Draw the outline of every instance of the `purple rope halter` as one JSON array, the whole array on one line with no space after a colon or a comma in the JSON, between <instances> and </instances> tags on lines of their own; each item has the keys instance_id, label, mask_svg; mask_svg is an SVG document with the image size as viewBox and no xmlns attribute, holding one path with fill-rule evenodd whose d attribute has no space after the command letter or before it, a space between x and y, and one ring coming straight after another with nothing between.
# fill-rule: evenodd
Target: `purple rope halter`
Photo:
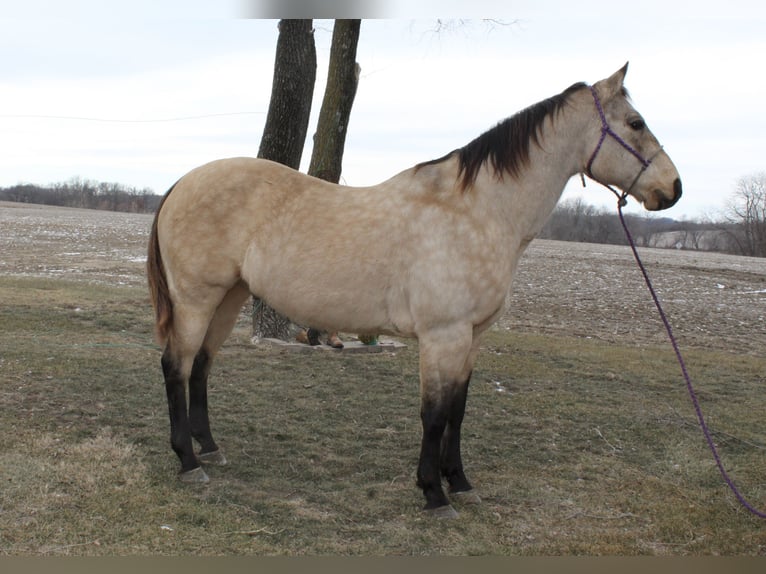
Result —
<instances>
[{"instance_id":1,"label":"purple rope halter","mask_svg":"<svg viewBox=\"0 0 766 574\"><path fill-rule=\"evenodd\" d=\"M627 203L627 197L634 186L655 157L662 151L662 147L647 160L612 130L607 121L602 106L595 89L591 85L590 89L602 124L600 139L587 164L585 172L590 178L604 186L614 193L618 199L618 214L632 252L663 323L681 369L691 401L694 407L699 424L722 478L736 498L745 509L757 517L766 519L766 512L760 511L750 504L741 493L724 467L708 426L704 418L700 405L684 360L668 319L664 311L651 281L638 253L635 243L626 223L622 209ZM592 175L591 167L608 134L640 161L642 167L627 190L620 193L611 186L600 181ZM585 181L583 176L583 187Z\"/></svg>"},{"instance_id":2,"label":"purple rope halter","mask_svg":"<svg viewBox=\"0 0 766 574\"><path fill-rule=\"evenodd\" d=\"M610 136L640 162L642 167L625 192L621 195L609 185L603 183L601 184L610 189L620 200L620 205L624 206L626 202L625 198L629 195L643 173L650 165L653 160L662 150L662 146L648 159L644 158L641 154L620 137L608 124L601 102L594 87L589 86L591 93L602 124L600 138L586 165L585 174L595 181L601 183L592 173L592 166L607 136Z\"/></svg>"}]
</instances>

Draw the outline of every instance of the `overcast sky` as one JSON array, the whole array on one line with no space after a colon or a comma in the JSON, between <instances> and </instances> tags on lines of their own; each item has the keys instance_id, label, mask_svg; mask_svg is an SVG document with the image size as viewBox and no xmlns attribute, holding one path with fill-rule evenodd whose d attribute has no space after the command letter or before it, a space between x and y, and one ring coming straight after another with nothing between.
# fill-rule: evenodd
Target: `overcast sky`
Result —
<instances>
[{"instance_id":1,"label":"overcast sky","mask_svg":"<svg viewBox=\"0 0 766 574\"><path fill-rule=\"evenodd\" d=\"M463 145L505 117L580 80L593 83L631 61L626 83L636 105L679 169L684 183L684 199L667 214L674 217L697 217L722 209L738 178L766 170L766 10L762 2L683 2L509 1L499 9L481 0L471 3L475 12L504 21L490 26L477 20L436 33L437 17L461 16L461 2L421 2L417 12L407 12L397 0L373 15L397 15L396 19L363 21L357 60L363 68L344 155L343 181L351 185L374 184L418 162L431 159ZM240 0L201 1L63 2L26 1L0 23L0 187L25 182L45 184L79 177L149 188L161 194L187 170L215 158L256 154L269 101L277 32L276 20L240 19L261 4ZM306 167L325 81L332 21L316 20L318 63L316 96L304 160ZM578 178L569 184L564 198L582 195L596 205L614 206L610 193L594 183L582 191Z\"/></svg>"}]
</instances>

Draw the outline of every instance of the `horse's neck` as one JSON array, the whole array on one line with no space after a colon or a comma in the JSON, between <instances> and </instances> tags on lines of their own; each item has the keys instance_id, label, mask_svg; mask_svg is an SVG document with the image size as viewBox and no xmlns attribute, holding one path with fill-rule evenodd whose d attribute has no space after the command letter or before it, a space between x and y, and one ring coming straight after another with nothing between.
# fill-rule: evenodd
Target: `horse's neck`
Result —
<instances>
[{"instance_id":1,"label":"horse's neck","mask_svg":"<svg viewBox=\"0 0 766 574\"><path fill-rule=\"evenodd\" d=\"M539 233L559 200L569 179L582 170L584 146L584 126L573 109L559 114L552 122L546 119L540 138L541 146L531 143L528 163L517 179L505 173L503 178L498 178L488 165L482 169L476 183L477 191L484 194L488 201L487 206L496 216L504 219L521 244L525 245Z\"/></svg>"}]
</instances>

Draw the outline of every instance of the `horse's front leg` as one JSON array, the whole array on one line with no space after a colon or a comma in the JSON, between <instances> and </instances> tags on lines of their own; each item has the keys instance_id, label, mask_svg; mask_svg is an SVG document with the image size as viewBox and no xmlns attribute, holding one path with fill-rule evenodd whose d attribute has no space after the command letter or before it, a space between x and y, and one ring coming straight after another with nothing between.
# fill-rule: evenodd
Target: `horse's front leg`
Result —
<instances>
[{"instance_id":1,"label":"horse's front leg","mask_svg":"<svg viewBox=\"0 0 766 574\"><path fill-rule=\"evenodd\" d=\"M417 475L417 483L426 498L425 510L438 517L453 517L457 516L442 488L441 477L446 475L452 492L466 492L472 489L464 474L460 452L460 429L464 413L468 382L475 354L470 325L461 328L431 332L420 336L421 419L423 432Z\"/></svg>"},{"instance_id":2,"label":"horse's front leg","mask_svg":"<svg viewBox=\"0 0 766 574\"><path fill-rule=\"evenodd\" d=\"M423 431L417 474L417 485L421 488L426 499L424 510L428 511L438 517L454 517L458 515L451 506L442 488L440 466L440 447L446 424L446 411L440 401L432 400L421 400L421 419Z\"/></svg>"},{"instance_id":3,"label":"horse's front leg","mask_svg":"<svg viewBox=\"0 0 766 574\"><path fill-rule=\"evenodd\" d=\"M470 372L467 380L460 384L456 385L447 414L447 422L441 445L441 474L448 481L450 494L465 503L480 503L480 498L473 491L473 489L464 472L461 454L461 427L464 416L470 377Z\"/></svg>"}]
</instances>

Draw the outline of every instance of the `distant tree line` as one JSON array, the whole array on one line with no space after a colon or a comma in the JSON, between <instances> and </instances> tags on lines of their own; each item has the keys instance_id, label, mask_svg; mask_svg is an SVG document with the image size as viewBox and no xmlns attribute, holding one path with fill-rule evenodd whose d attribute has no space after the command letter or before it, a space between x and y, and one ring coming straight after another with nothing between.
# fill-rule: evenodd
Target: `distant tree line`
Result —
<instances>
[{"instance_id":1,"label":"distant tree line","mask_svg":"<svg viewBox=\"0 0 766 574\"><path fill-rule=\"evenodd\" d=\"M720 252L743 255L757 255L753 252L745 250L738 239L744 229L743 224L722 219L705 221L685 220L676 220L665 217L657 217L649 214L640 216L625 214L625 221L636 244L641 247L669 248ZM616 210L595 207L580 198L561 202L551 215L539 237L546 239L603 244L627 245L627 238L619 219Z\"/></svg>"},{"instance_id":2,"label":"distant tree line","mask_svg":"<svg viewBox=\"0 0 766 574\"><path fill-rule=\"evenodd\" d=\"M641 216L626 215L625 219L632 236L638 246L713 251L746 256L766 257L766 172L744 177L738 180L723 212L703 220L676 220L649 214ZM627 240L615 210L597 208L578 198L561 202L554 211L540 234L541 238L569 241L627 245Z\"/></svg>"},{"instance_id":3,"label":"distant tree line","mask_svg":"<svg viewBox=\"0 0 766 574\"><path fill-rule=\"evenodd\" d=\"M541 238L568 241L623 245L628 242L616 211L597 207L589 204L581 198L562 201L551 215L540 235ZM704 224L686 221L677 221L667 217L637 216L626 214L625 219L632 236L637 245L645 247L659 246L658 239L668 234L695 228L705 228Z\"/></svg>"},{"instance_id":4,"label":"distant tree line","mask_svg":"<svg viewBox=\"0 0 766 574\"><path fill-rule=\"evenodd\" d=\"M65 182L51 184L43 186L34 184L20 184L0 189L0 200L27 203L79 208L142 213L154 212L159 204L161 196L155 195L151 189L126 186L118 183L100 182L78 178L74 178Z\"/></svg>"},{"instance_id":5,"label":"distant tree line","mask_svg":"<svg viewBox=\"0 0 766 574\"><path fill-rule=\"evenodd\" d=\"M727 235L732 245L732 251L740 254L761 257L766 257L766 172L760 172L752 175L740 178L736 183L734 191L730 196L720 222L721 228L726 230Z\"/></svg>"}]
</instances>

